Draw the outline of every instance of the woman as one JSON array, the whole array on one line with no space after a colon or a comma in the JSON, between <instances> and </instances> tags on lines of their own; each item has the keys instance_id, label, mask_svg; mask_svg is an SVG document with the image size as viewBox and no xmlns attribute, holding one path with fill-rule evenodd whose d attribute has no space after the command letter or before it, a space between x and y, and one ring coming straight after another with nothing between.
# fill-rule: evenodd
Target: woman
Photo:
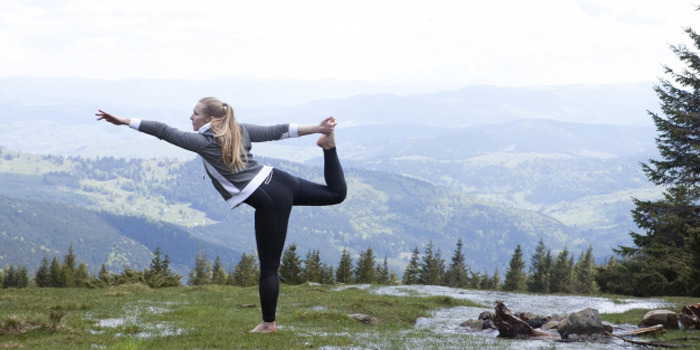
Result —
<instances>
[{"instance_id":1,"label":"woman","mask_svg":"<svg viewBox=\"0 0 700 350\"><path fill-rule=\"evenodd\" d=\"M96 114L99 118L116 125L128 125L132 128L159 138L200 155L207 173L216 189L233 209L244 202L255 209L255 230L260 268L259 290L263 319L251 332L267 333L276 331L275 317L279 288L278 270L285 242L289 216L293 205L312 205L316 206L338 204L345 199L347 189L342 168L338 159L335 147L334 130L336 123L334 117L328 117L316 125L283 124L270 126L262 126L237 123L232 107L214 97L205 97L197 103L190 119L195 132L184 132L159 122L119 117L100 110ZM257 163L250 154L251 142L261 142L303 136L320 132L317 144L323 149L325 185L313 183L286 173Z\"/></svg>"}]
</instances>

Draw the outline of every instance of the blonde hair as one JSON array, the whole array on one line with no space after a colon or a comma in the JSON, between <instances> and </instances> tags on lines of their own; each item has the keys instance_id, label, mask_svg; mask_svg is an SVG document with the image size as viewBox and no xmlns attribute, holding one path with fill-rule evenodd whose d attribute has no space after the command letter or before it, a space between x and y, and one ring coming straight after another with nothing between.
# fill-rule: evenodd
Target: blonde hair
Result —
<instances>
[{"instance_id":1,"label":"blonde hair","mask_svg":"<svg viewBox=\"0 0 700 350\"><path fill-rule=\"evenodd\" d=\"M199 101L203 106L202 112L211 117L211 128L219 142L221 146L221 153L222 159L226 166L234 172L237 172L243 169L244 163L248 160L243 143L241 130L236 120L233 109L231 106L215 97L205 97Z\"/></svg>"}]
</instances>

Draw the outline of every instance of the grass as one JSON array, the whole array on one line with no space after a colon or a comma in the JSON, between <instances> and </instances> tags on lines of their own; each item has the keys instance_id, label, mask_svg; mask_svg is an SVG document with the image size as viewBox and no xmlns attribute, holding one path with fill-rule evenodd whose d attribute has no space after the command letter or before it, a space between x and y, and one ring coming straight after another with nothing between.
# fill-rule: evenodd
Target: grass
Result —
<instances>
[{"instance_id":1,"label":"grass","mask_svg":"<svg viewBox=\"0 0 700 350\"><path fill-rule=\"evenodd\" d=\"M2 290L0 297L0 349L269 349L366 348L367 343L381 343L383 349L400 348L417 336L436 348L445 341L434 335L420 335L421 331L412 332L415 321L438 308L474 305L469 302L446 297L403 297L376 295L368 291L351 288L339 291L327 286L283 286L278 311L279 333L264 335L247 333L261 320L257 288L214 286L161 289L151 289L142 285L132 285L105 289L46 289ZM378 325L365 325L349 317L350 313L364 313L379 318Z\"/></svg>"},{"instance_id":2,"label":"grass","mask_svg":"<svg viewBox=\"0 0 700 350\"><path fill-rule=\"evenodd\" d=\"M139 284L102 289L59 289L39 288L0 290L0 349L284 349L324 349L328 350L357 349L517 349L524 345L523 341L498 339L482 336L470 336L467 332L439 333L414 327L417 318L429 316L433 310L462 306L483 307L468 301L442 296L425 297L377 295L366 289L355 288L337 289L332 286L282 286L278 314L278 333L264 335L247 333L261 320L257 287L208 286L155 289ZM690 349L700 349L700 340L681 340L700 336L697 332L671 331L655 337L637 338L641 340L696 345ZM603 320L614 323L637 323L648 310L631 310L621 314L602 314ZM376 325L363 324L349 317L352 313L364 313L379 319ZM682 306L696 301L689 298L664 298L674 304L672 310L679 311ZM537 349L567 349L563 343L544 343L536 344ZM457 325L464 320L454 320Z\"/></svg>"}]
</instances>

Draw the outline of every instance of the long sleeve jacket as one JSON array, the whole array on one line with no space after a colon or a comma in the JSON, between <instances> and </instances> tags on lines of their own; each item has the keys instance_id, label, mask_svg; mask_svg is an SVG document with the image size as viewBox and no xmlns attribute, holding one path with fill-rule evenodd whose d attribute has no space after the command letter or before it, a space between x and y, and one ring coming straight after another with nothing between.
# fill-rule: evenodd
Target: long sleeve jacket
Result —
<instances>
[{"instance_id":1,"label":"long sleeve jacket","mask_svg":"<svg viewBox=\"0 0 700 350\"><path fill-rule=\"evenodd\" d=\"M160 122L143 120L132 118L129 127L154 136L184 149L197 153L202 159L206 172L215 188L232 208L236 207L252 194L265 180L272 171L271 167L257 163L250 152L252 147L252 142L259 142L279 140L298 136L298 124L283 124L267 126L262 126L250 124L239 124L242 132L243 143L247 157L242 170L234 172L225 165L222 158L221 146L210 127L210 123L205 124L196 132L184 132Z\"/></svg>"}]
</instances>

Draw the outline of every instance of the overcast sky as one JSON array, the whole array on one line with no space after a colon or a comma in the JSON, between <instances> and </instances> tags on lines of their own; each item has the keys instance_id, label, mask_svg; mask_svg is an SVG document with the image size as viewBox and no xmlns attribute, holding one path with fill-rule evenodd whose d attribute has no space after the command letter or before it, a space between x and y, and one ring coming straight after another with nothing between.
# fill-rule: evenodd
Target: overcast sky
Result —
<instances>
[{"instance_id":1,"label":"overcast sky","mask_svg":"<svg viewBox=\"0 0 700 350\"><path fill-rule=\"evenodd\" d=\"M0 76L81 77L104 79L148 78L177 78L197 80L221 76L310 80L330 78L378 83L421 83L463 85L485 84L507 86L654 81L662 74L661 63L673 64L677 61L667 45L689 42L682 28L700 22L700 11L694 11L693 0L405 0L401 1L367 0L338 1L332 0L229 0L167 1L139 0L2 0L0 15Z\"/></svg>"}]
</instances>

